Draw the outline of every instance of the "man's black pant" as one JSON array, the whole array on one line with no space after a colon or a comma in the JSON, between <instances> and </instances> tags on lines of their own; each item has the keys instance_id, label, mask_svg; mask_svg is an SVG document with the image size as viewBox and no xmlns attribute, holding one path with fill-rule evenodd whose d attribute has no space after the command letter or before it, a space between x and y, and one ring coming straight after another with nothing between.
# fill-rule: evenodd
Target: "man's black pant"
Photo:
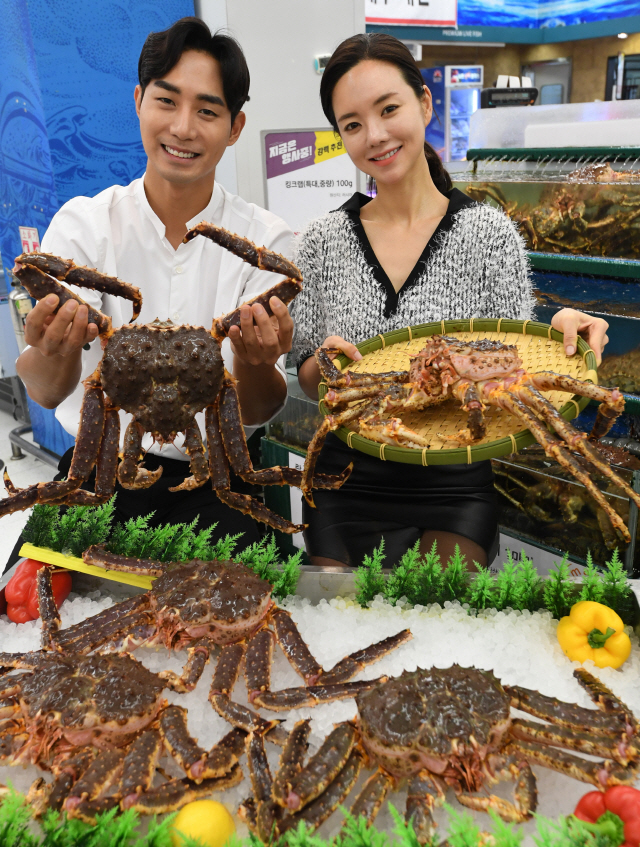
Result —
<instances>
[{"instance_id":1,"label":"man's black pant","mask_svg":"<svg viewBox=\"0 0 640 847\"><path fill-rule=\"evenodd\" d=\"M117 482L115 488L116 497L113 523L124 523L129 519L155 512L148 526L154 527L164 524L190 523L198 517L197 531L218 524L211 537L212 543L228 534L244 533L238 540L236 549L240 550L259 540L261 536L257 523L249 516L227 506L218 499L209 481L199 488L189 491L172 492L167 489L177 485L190 474L188 461L173 460L148 453L144 461L145 469L154 470L163 466L163 473L159 480L147 489L127 490ZM73 451L71 447L61 458L55 480L66 479L70 467ZM255 494L255 489L231 472L231 490L244 494ZM24 541L21 536L14 548L5 567L6 572L20 557L19 551ZM95 482L95 469L82 488L93 491Z\"/></svg>"}]
</instances>

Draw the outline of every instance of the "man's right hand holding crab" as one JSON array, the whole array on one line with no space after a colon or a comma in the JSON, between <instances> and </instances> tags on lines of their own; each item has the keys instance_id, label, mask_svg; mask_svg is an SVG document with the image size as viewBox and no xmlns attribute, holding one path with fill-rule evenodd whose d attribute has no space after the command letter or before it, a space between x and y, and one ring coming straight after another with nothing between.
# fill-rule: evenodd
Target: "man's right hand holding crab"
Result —
<instances>
[{"instance_id":1,"label":"man's right hand holding crab","mask_svg":"<svg viewBox=\"0 0 640 847\"><path fill-rule=\"evenodd\" d=\"M99 332L95 323L88 323L88 307L70 299L59 308L59 298L54 294L50 294L38 303L27 316L25 327L25 340L29 346L17 360L16 367L18 374L24 382L30 397L45 408L53 409L74 391L81 377L81 356L83 347L94 340Z\"/></svg>"}]
</instances>

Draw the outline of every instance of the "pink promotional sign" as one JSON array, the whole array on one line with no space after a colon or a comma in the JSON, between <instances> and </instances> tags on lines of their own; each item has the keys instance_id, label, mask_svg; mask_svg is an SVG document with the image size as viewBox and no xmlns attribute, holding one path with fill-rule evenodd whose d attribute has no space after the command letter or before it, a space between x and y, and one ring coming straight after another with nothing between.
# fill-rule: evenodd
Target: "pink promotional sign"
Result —
<instances>
[{"instance_id":1,"label":"pink promotional sign","mask_svg":"<svg viewBox=\"0 0 640 847\"><path fill-rule=\"evenodd\" d=\"M316 132L284 132L282 133L269 133L266 137L266 170L268 179L308 166L314 162L316 138Z\"/></svg>"}]
</instances>

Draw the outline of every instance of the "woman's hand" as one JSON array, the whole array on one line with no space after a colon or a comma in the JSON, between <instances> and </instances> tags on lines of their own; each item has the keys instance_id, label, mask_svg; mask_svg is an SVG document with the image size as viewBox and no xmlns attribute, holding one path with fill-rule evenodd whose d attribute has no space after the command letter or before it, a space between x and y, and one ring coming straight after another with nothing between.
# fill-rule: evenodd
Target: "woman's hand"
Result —
<instances>
[{"instance_id":1,"label":"woman's hand","mask_svg":"<svg viewBox=\"0 0 640 847\"><path fill-rule=\"evenodd\" d=\"M321 380L321 374L315 356L310 356L299 368L298 376L299 384L307 396L314 400L318 400L318 387ZM325 339L321 346L324 348L332 348L337 349L356 362L364 358L355 345L338 336L330 336ZM336 357L338 353L330 354L332 359Z\"/></svg>"},{"instance_id":2,"label":"woman's hand","mask_svg":"<svg viewBox=\"0 0 640 847\"><path fill-rule=\"evenodd\" d=\"M591 316L574 309L566 308L557 312L553 317L551 323L554 328L564 333L564 348L567 356L571 356L576 352L578 335L584 338L594 352L598 364L601 364L603 350L609 339L606 333L609 325L604 319Z\"/></svg>"},{"instance_id":3,"label":"woman's hand","mask_svg":"<svg viewBox=\"0 0 640 847\"><path fill-rule=\"evenodd\" d=\"M363 357L355 345L347 341L343 338L339 336L328 336L321 346L324 348L337 348L351 359L355 361L360 361ZM330 354L331 360L339 354Z\"/></svg>"}]
</instances>

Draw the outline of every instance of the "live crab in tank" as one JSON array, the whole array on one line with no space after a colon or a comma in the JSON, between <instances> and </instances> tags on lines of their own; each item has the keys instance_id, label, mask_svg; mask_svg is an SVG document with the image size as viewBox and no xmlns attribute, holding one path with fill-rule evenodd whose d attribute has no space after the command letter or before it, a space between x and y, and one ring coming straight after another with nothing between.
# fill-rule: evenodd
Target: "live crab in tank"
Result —
<instances>
[{"instance_id":1,"label":"live crab in tank","mask_svg":"<svg viewBox=\"0 0 640 847\"><path fill-rule=\"evenodd\" d=\"M124 601L65 630L59 630L53 615L43 616L43 646L64 653L88 654L95 650L131 651L139 647L161 645L173 650L187 649L190 655L189 672L194 685L200 677L212 653L220 647L208 699L216 712L236 727L247 732L272 730L275 724L251 709L232 700L231 695L243 662L249 702L257 707L273 711L314 706L322 702L352 697L380 681L349 681L361 670L411 638L407 629L346 657L329 670L325 670L311 654L289 613L277 606L271 596L272 586L243 564L218 560L168 564L114 555L97 546L88 549L82 556L87 563L117 570L157 577L150 591ZM269 689L274 643L279 644L288 661L304 681L304 686L276 691Z\"/></svg>"},{"instance_id":2,"label":"live crab in tank","mask_svg":"<svg viewBox=\"0 0 640 847\"><path fill-rule=\"evenodd\" d=\"M486 433L483 412L489 404L504 409L519 419L552 458L582 483L608 518L619 540L629 544L630 534L624 522L589 476L589 466L597 469L640 507L640 496L614 471L598 449L597 440L605 435L624 408L624 395L616 388L606 388L565 375L546 371L526 373L516 346L486 339L467 341L435 334L429 338L421 351L410 360L409 370L383 373L341 373L331 359L342 351L334 348L318 348L316 355L323 381L329 387L323 399L329 411L309 445L301 485L306 501L313 505L312 487L316 462L327 434L345 425L354 426L361 435L377 442L421 449L431 447L430 442L409 427L396 415L404 410L421 410L456 399L468 415L467 426L454 435L439 436L440 440L460 445L471 445L482 440ZM590 435L578 430L562 417L541 392L558 390L590 398L601 403Z\"/></svg>"},{"instance_id":3,"label":"live crab in tank","mask_svg":"<svg viewBox=\"0 0 640 847\"><path fill-rule=\"evenodd\" d=\"M229 464L242 479L257 485L300 485L301 472L284 466L254 471L246 443L235 380L224 367L220 346L232 325L240 325L240 308L213 321L212 328L181 326L157 320L141 327L132 323L113 330L110 318L88 306L90 322L96 323L105 352L96 371L84 381L85 390L76 444L67 480L41 483L20 490L13 485L5 468L4 477L9 496L0 501L0 517L42 503L73 505L96 505L106 502L113 494L116 477L125 488L135 489L153 486L163 470L149 471L142 466L142 437L148 431L159 444L173 443L178 433L184 433L184 444L190 459L191 475L170 491L191 490L210 481L217 495L225 504L288 534L303 529L277 515L253 498L230 490ZM135 286L49 254L31 253L17 257L14 273L22 286L38 300L54 292L59 298L59 307L70 299L87 306L79 296L58 281L127 298L133 302L132 322L139 316L143 298ZM302 289L300 270L285 258L212 224L201 223L186 233L185 242L201 234L256 267L289 277L249 302L260 303L271 316L270 298L276 296L287 305ZM118 464L120 430L118 408L134 416L126 429L122 459ZM350 470L340 476L317 479L318 486L340 488ZM194 415L204 410L209 459ZM95 493L80 488L96 466Z\"/></svg>"},{"instance_id":4,"label":"live crab in tank","mask_svg":"<svg viewBox=\"0 0 640 847\"><path fill-rule=\"evenodd\" d=\"M309 721L298 722L286 741L277 773L273 778L265 755L263 737L257 732L246 740L253 793L242 805L239 812L252 830L266 844L303 821L315 830L342 804L354 785L362 767L376 767L351 806L351 814L372 823L389 791L408 785L405 819L412 822L419 843L429 843L436 829L432 811L444 801L447 789L451 787L460 803L476 811L494 811L507 822L524 822L537 810L537 782L530 766L531 761L603 789L614 784L633 784L640 765L639 724L631 711L593 675L581 668L573 672L599 709L588 709L515 686L503 686L491 671L453 666L447 669L418 669L381 683L356 697L358 713L354 722L339 723L305 765ZM503 780L515 781L513 802L482 791ZM511 706L536 717L537 721L510 717ZM563 751L570 750L601 758L597 762Z\"/></svg>"}]
</instances>

